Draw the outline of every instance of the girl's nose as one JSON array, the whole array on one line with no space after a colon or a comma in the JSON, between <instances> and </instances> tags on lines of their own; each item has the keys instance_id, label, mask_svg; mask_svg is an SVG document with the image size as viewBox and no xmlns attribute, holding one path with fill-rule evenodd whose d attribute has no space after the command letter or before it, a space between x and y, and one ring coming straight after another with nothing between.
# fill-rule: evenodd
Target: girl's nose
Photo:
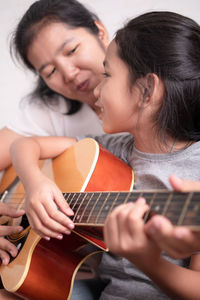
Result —
<instances>
[{"instance_id":1,"label":"girl's nose","mask_svg":"<svg viewBox=\"0 0 200 300\"><path fill-rule=\"evenodd\" d=\"M100 84L102 83L99 83L95 88L93 92L96 99L98 99L100 95Z\"/></svg>"}]
</instances>

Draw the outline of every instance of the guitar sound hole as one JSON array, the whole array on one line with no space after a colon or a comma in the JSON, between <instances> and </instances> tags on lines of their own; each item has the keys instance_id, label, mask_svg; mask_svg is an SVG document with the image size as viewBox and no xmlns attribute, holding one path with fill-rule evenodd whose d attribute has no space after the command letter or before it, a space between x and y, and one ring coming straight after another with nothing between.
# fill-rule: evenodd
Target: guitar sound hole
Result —
<instances>
[{"instance_id":1,"label":"guitar sound hole","mask_svg":"<svg viewBox=\"0 0 200 300\"><path fill-rule=\"evenodd\" d=\"M18 253L16 257L12 257L10 254L10 263L18 256L25 243L29 233L29 228L28 230L29 224L28 219L26 215L23 215L20 225L24 228L24 230L20 236L20 232L18 236L14 235L4 237L11 242L17 247L18 251Z\"/></svg>"},{"instance_id":2,"label":"guitar sound hole","mask_svg":"<svg viewBox=\"0 0 200 300\"><path fill-rule=\"evenodd\" d=\"M26 235L25 235L21 238L13 242L12 240L12 243L17 247L18 251L17 256L13 257L10 255L10 260L9 264L10 263L18 256L22 249L25 243L29 233L29 231L27 231ZM10 240L9 237L4 237L9 240Z\"/></svg>"},{"instance_id":3,"label":"guitar sound hole","mask_svg":"<svg viewBox=\"0 0 200 300\"><path fill-rule=\"evenodd\" d=\"M24 228L24 229L28 227L29 225L28 219L26 215L23 215L22 220L20 225Z\"/></svg>"}]
</instances>

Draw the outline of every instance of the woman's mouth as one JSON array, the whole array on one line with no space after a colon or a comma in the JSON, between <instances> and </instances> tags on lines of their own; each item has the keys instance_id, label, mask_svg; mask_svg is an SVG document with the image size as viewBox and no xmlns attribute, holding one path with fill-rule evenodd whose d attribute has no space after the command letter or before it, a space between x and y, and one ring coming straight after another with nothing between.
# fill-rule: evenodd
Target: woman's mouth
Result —
<instances>
[{"instance_id":1,"label":"woman's mouth","mask_svg":"<svg viewBox=\"0 0 200 300\"><path fill-rule=\"evenodd\" d=\"M89 87L89 80L87 80L81 83L81 84L77 86L77 88L79 91L84 92L88 91Z\"/></svg>"}]
</instances>

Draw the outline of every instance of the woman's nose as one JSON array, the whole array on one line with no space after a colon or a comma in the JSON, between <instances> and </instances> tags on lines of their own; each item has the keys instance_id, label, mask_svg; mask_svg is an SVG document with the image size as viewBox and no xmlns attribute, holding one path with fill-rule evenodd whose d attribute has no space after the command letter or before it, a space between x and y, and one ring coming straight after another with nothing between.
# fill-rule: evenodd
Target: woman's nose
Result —
<instances>
[{"instance_id":1,"label":"woman's nose","mask_svg":"<svg viewBox=\"0 0 200 300\"><path fill-rule=\"evenodd\" d=\"M63 77L65 82L67 83L74 80L76 76L79 72L79 68L76 67L73 63L69 62L62 62L62 64L60 64L59 69L60 67L60 71Z\"/></svg>"}]
</instances>

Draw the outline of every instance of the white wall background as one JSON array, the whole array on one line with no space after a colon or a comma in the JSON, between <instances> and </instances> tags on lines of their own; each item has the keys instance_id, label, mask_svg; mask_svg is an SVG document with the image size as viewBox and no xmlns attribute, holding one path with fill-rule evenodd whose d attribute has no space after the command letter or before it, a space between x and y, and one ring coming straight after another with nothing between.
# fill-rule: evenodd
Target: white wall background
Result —
<instances>
[{"instance_id":1,"label":"white wall background","mask_svg":"<svg viewBox=\"0 0 200 300\"><path fill-rule=\"evenodd\" d=\"M28 71L18 65L16 66L10 58L9 47L9 38L19 19L26 10L35 0L0 0L0 26L1 30L0 39L0 96L0 128L4 126L8 120L14 116L17 110L20 101L30 90L34 81L33 75ZM168 10L178 12L190 17L200 23L200 0L79 0L84 4L97 13L108 29L110 34L111 39L115 31L123 24L126 19L151 10Z\"/></svg>"}]
</instances>

